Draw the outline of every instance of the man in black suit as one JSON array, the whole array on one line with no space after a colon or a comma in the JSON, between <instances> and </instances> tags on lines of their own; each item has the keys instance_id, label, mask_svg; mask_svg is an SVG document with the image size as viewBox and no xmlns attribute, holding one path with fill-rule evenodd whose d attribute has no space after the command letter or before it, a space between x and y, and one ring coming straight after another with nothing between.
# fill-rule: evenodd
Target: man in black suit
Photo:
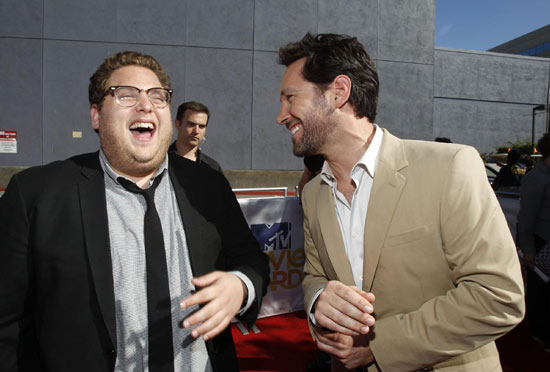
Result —
<instances>
[{"instance_id":1,"label":"man in black suit","mask_svg":"<svg viewBox=\"0 0 550 372\"><path fill-rule=\"evenodd\" d=\"M210 113L208 107L200 102L192 101L181 103L177 110L175 122L175 126L178 133L176 139L169 148L169 152L173 152L177 154L221 172L222 168L217 161L203 152L199 147L206 139L206 133L207 127L210 117Z\"/></svg>"},{"instance_id":2,"label":"man in black suit","mask_svg":"<svg viewBox=\"0 0 550 372\"><path fill-rule=\"evenodd\" d=\"M0 371L175 371L238 371L238 366L229 324L234 315L251 324L256 318L269 280L268 259L258 248L227 181L222 174L167 152L172 135L170 108L171 90L168 76L153 57L134 52L122 52L107 58L90 79L89 93L91 122L100 139L100 151L29 169L13 176L0 203ZM156 325L148 316L159 310L149 303L156 294L149 285L149 276L165 277L167 298L159 307L166 306L168 326L160 329L159 338L168 339L170 347L160 349L160 355L169 350L170 358L160 358L149 349L159 341L150 332ZM147 233L152 225L161 226L161 249L152 248ZM150 268L150 249L165 256L160 265ZM153 207L140 192L154 188ZM149 210L158 211L156 224L147 219Z\"/></svg>"}]
</instances>

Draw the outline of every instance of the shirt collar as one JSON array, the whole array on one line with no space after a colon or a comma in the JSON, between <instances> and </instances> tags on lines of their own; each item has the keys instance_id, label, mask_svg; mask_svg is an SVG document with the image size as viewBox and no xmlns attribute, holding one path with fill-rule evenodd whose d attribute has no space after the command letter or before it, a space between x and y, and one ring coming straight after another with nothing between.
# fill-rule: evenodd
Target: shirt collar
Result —
<instances>
[{"instance_id":1,"label":"shirt collar","mask_svg":"<svg viewBox=\"0 0 550 372\"><path fill-rule=\"evenodd\" d=\"M112 167L106 157L101 147L99 153L100 163L102 168L105 173L117 184L119 184L118 177L122 177L128 179L128 178L118 174ZM154 174L149 181L151 185L155 178L164 172L168 167L168 155L166 155L165 158L157 170Z\"/></svg>"},{"instance_id":2,"label":"shirt collar","mask_svg":"<svg viewBox=\"0 0 550 372\"><path fill-rule=\"evenodd\" d=\"M360 159L354 166L351 171L351 176L355 173L359 167L364 168L371 177L374 178L383 136L383 132L381 128L375 124L373 124L375 132L372 141ZM324 181L331 184L335 181L335 177L327 161L325 161L321 170L321 176Z\"/></svg>"}]
</instances>

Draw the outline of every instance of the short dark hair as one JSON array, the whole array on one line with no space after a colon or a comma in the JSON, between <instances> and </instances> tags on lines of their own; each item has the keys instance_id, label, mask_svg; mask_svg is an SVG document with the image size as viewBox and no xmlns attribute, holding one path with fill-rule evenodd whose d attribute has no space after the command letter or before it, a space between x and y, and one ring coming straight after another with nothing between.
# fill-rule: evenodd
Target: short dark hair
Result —
<instances>
[{"instance_id":1,"label":"short dark hair","mask_svg":"<svg viewBox=\"0 0 550 372\"><path fill-rule=\"evenodd\" d=\"M550 155L550 133L545 133L538 141L536 147L537 151L541 153L543 159L547 159Z\"/></svg>"},{"instance_id":2,"label":"short dark hair","mask_svg":"<svg viewBox=\"0 0 550 372\"><path fill-rule=\"evenodd\" d=\"M163 88L171 89L170 78L158 61L152 56L133 51L123 51L110 56L101 64L90 78L89 91L89 101L90 105L96 104L101 107L101 103L107 89L107 80L111 77L112 73L120 68L127 66L138 66L150 69L157 77Z\"/></svg>"},{"instance_id":3,"label":"short dark hair","mask_svg":"<svg viewBox=\"0 0 550 372\"><path fill-rule=\"evenodd\" d=\"M520 159L521 153L518 149L514 148L511 148L507 155L507 164L513 164L517 162Z\"/></svg>"},{"instance_id":4,"label":"short dark hair","mask_svg":"<svg viewBox=\"0 0 550 372\"><path fill-rule=\"evenodd\" d=\"M188 110L199 113L205 113L207 116L207 124L210 117L209 108L205 105L196 101L189 101L183 103L179 106L177 110L176 119L181 122L186 111Z\"/></svg>"},{"instance_id":5,"label":"short dark hair","mask_svg":"<svg viewBox=\"0 0 550 372\"><path fill-rule=\"evenodd\" d=\"M374 124L377 112L379 85L378 75L374 64L365 48L356 38L345 35L331 34L321 34L315 35L308 32L300 41L288 44L279 48L279 63L283 65L288 66L297 60L306 57L302 72L304 79L316 84L323 93L337 75L345 75L349 77L352 83L349 101L353 107L356 115L361 118L366 116Z\"/></svg>"}]
</instances>

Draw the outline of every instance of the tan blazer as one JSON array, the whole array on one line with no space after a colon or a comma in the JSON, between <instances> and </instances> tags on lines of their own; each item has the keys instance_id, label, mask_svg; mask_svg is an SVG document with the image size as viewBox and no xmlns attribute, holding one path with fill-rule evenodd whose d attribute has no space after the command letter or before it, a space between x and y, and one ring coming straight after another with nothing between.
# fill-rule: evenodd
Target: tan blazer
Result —
<instances>
[{"instance_id":1,"label":"tan blazer","mask_svg":"<svg viewBox=\"0 0 550 372\"><path fill-rule=\"evenodd\" d=\"M377 298L374 304L376 323L372 330L370 346L377 362L368 371L414 371L431 366L437 371L501 371L498 354L493 341L507 332L520 322L524 314L523 283L514 243L501 208L488 182L484 167L477 151L469 146L398 139L385 130L369 202L364 238L363 290L373 292ZM351 286L354 282L337 219L331 187L318 176L306 185L303 195L305 249L306 253L304 288L306 310L310 308L315 293L330 280L337 280Z\"/></svg>"}]
</instances>

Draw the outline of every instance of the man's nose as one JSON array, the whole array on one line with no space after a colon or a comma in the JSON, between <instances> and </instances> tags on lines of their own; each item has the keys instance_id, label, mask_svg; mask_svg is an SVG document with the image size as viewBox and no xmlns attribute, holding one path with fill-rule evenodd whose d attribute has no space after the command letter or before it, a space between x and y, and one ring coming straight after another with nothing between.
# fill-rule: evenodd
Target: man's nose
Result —
<instances>
[{"instance_id":1,"label":"man's nose","mask_svg":"<svg viewBox=\"0 0 550 372\"><path fill-rule=\"evenodd\" d=\"M148 112L152 111L153 107L145 91L141 91L138 96L137 99L136 107L139 111L143 111Z\"/></svg>"},{"instance_id":2,"label":"man's nose","mask_svg":"<svg viewBox=\"0 0 550 372\"><path fill-rule=\"evenodd\" d=\"M285 103L281 104L281 108L276 118L277 123L282 125L286 125L290 116L287 108Z\"/></svg>"}]
</instances>

